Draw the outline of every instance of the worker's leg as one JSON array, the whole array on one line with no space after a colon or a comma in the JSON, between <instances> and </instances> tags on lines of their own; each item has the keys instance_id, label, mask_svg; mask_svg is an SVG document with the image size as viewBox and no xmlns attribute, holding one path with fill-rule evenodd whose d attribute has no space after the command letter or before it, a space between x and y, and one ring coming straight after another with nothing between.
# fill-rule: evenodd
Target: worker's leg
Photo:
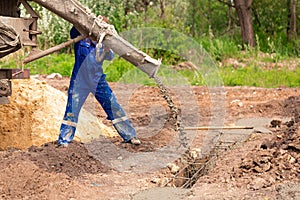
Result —
<instances>
[{"instance_id":1,"label":"worker's leg","mask_svg":"<svg viewBox=\"0 0 300 200\"><path fill-rule=\"evenodd\" d=\"M58 145L65 145L69 143L73 140L75 133L79 115L81 109L90 91L83 87L79 87L80 84L74 84L74 80L72 79L71 78L70 86L68 92L68 97L67 104L64 116L63 121L60 128L60 132L58 140Z\"/></svg>"},{"instance_id":2,"label":"worker's leg","mask_svg":"<svg viewBox=\"0 0 300 200\"><path fill-rule=\"evenodd\" d=\"M94 94L98 102L99 102L106 113L108 117L107 118L108 120L112 120L113 124L113 125L119 134L123 139L125 142L129 142L132 139L136 137L136 132L135 130L128 119L127 119L126 115L121 106L117 101L117 100L111 89L105 79L105 74L98 83L95 94Z\"/></svg>"}]
</instances>

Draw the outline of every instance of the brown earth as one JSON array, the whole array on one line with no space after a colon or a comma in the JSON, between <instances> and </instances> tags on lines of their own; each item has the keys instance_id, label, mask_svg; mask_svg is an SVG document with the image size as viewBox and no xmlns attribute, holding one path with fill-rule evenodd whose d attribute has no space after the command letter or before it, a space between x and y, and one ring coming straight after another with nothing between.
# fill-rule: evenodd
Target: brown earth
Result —
<instances>
[{"instance_id":1,"label":"brown earth","mask_svg":"<svg viewBox=\"0 0 300 200\"><path fill-rule=\"evenodd\" d=\"M160 149L167 146L177 134L167 123L168 115L168 108L157 87L139 86L111 83L112 87L121 103L127 91L131 91L132 87L134 92L125 101L129 102L126 110L132 121L142 142L141 146L133 146L122 142L118 136L108 140L117 146L117 150L106 145L105 141L100 138L94 140L87 144L74 141L66 148L57 148L54 141L45 143L41 146L33 146L24 150L13 148L0 151L0 199L171 199L300 199L300 156L300 132L299 128L300 94L299 88L281 88L271 89L248 87L225 87L225 125L234 125L237 120L245 118L255 118L266 117L279 121L274 121L267 128L272 132L268 133L253 132L249 139L241 145L235 146L228 150L220 152L213 166L204 176L200 177L195 185L190 190L181 190L158 188L166 184L172 176L174 167L149 168L141 173L134 172L134 165L119 171L107 165L106 160L94 156L106 153L113 156L117 155L116 162L124 160L126 166L126 159L131 160L127 153L134 156L139 153L156 152ZM191 108L183 118L185 125L208 126L212 115L211 95L206 87L191 87L194 96L197 100L199 111L187 102L181 102L187 108ZM110 122L105 119L105 114L93 98L88 98L85 108L107 126L111 126ZM44 76L39 76L38 79L44 80L50 85L66 93L69 79L65 78L48 79ZM193 140L192 147L202 149L203 133L198 131L198 136ZM137 159L137 165L145 164L145 168L152 165L156 161L154 156L150 163L140 163ZM180 103L180 98L176 97L174 101ZM282 121L288 117L288 124ZM176 89L172 88L172 93L176 93ZM180 159L173 162L178 164ZM121 153L125 149L125 154Z\"/></svg>"}]
</instances>

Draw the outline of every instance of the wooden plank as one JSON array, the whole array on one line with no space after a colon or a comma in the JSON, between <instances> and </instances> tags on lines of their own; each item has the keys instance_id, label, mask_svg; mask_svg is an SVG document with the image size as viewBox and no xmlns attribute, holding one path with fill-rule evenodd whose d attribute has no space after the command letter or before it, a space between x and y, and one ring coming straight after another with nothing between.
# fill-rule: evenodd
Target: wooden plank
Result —
<instances>
[{"instance_id":1,"label":"wooden plank","mask_svg":"<svg viewBox=\"0 0 300 200\"><path fill-rule=\"evenodd\" d=\"M227 129L225 130L236 129L252 129L255 127L247 126L222 126L218 127L214 126L216 127L212 126L211 127L207 126L204 126L202 127L185 127L184 130L223 130Z\"/></svg>"}]
</instances>

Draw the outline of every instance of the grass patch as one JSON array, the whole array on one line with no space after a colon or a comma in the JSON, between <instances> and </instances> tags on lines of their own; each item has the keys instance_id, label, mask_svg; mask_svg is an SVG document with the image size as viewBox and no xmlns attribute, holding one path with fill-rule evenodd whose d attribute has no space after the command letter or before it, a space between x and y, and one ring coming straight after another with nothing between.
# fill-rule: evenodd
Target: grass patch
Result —
<instances>
[{"instance_id":1,"label":"grass patch","mask_svg":"<svg viewBox=\"0 0 300 200\"><path fill-rule=\"evenodd\" d=\"M248 66L243 68L238 68L228 67L220 68L220 73L224 81L224 85L231 86L251 86L268 88L285 87L296 87L300 86L300 69L298 68L295 70L288 70L287 68L275 69L262 69L256 66Z\"/></svg>"},{"instance_id":2,"label":"grass patch","mask_svg":"<svg viewBox=\"0 0 300 200\"><path fill-rule=\"evenodd\" d=\"M256 66L248 66L246 67L235 68L233 67L218 67L219 75L223 82L224 86L250 86L267 88L288 87L300 87L300 69L298 68L295 70L290 70L286 68L276 69L262 69ZM184 70L179 73L187 78L191 85L206 85L205 81L202 75L197 72L187 71L189 70Z\"/></svg>"},{"instance_id":3,"label":"grass patch","mask_svg":"<svg viewBox=\"0 0 300 200\"><path fill-rule=\"evenodd\" d=\"M216 72L221 78L223 80L224 86L249 86L269 88L284 87L300 87L300 69L298 66L294 71L284 67L269 69L263 69L257 66L253 63L248 63L247 67L236 67L230 66L222 67L218 67ZM113 82L136 83L146 85L154 85L154 81L148 78L148 76L136 67L122 58L116 56L114 60L110 62L105 62L103 66L104 71L107 75L107 80ZM53 54L25 65L25 68L29 68L32 74L44 74L59 73L64 76L70 77L73 68L74 60L74 56L67 54ZM185 70L180 70L178 71L172 70L170 66L163 65L159 70L158 75L162 77L172 85L177 84L181 84L181 82L186 82L192 85L207 85L203 77L204 75L197 71ZM0 60L0 64L1 68L21 68L21 59L17 58L13 58L9 59L4 59Z\"/></svg>"},{"instance_id":4,"label":"grass patch","mask_svg":"<svg viewBox=\"0 0 300 200\"><path fill-rule=\"evenodd\" d=\"M37 74L44 74L59 73L64 76L70 76L72 72L74 61L74 56L69 54L52 54L47 56L27 64L23 67L30 69L30 72L32 75ZM21 59L16 56L8 60L9 59L7 59L0 61L0 64L1 68L22 68L22 63Z\"/></svg>"},{"instance_id":5,"label":"grass patch","mask_svg":"<svg viewBox=\"0 0 300 200\"><path fill-rule=\"evenodd\" d=\"M110 62L105 61L103 65L104 72L107 76L107 80L111 82L116 82L120 80L120 78L124 76L132 70L135 69L135 66L123 59L119 57L115 56L115 58Z\"/></svg>"}]
</instances>

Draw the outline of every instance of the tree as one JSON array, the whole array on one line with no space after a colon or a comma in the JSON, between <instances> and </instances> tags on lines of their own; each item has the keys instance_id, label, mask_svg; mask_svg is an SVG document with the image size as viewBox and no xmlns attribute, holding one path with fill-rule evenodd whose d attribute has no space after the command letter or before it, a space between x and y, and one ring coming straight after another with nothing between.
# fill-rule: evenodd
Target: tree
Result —
<instances>
[{"instance_id":1,"label":"tree","mask_svg":"<svg viewBox=\"0 0 300 200\"><path fill-rule=\"evenodd\" d=\"M218 36L222 35L228 31L228 16L229 18L228 11L228 5L225 1L213 0L215 1L209 0L188 0L187 14L181 19L185 19L185 24L190 30L191 35L198 38L209 35L214 37L214 36L218 37ZM229 27L232 28L233 26Z\"/></svg>"},{"instance_id":2,"label":"tree","mask_svg":"<svg viewBox=\"0 0 300 200\"><path fill-rule=\"evenodd\" d=\"M289 20L287 28L287 33L289 41L297 38L297 30L296 21L297 17L296 14L296 10L297 0L287 0L288 12L288 16Z\"/></svg>"},{"instance_id":3,"label":"tree","mask_svg":"<svg viewBox=\"0 0 300 200\"><path fill-rule=\"evenodd\" d=\"M159 3L160 1L160 6L161 12L160 17L161 19L165 18L165 0L160 0Z\"/></svg>"},{"instance_id":4,"label":"tree","mask_svg":"<svg viewBox=\"0 0 300 200\"><path fill-rule=\"evenodd\" d=\"M241 33L242 37L243 45L246 44L253 47L256 46L256 42L255 41L253 28L252 21L251 7L253 2L253 0L233 0L236 11L238 16L239 22L241 29Z\"/></svg>"},{"instance_id":5,"label":"tree","mask_svg":"<svg viewBox=\"0 0 300 200\"><path fill-rule=\"evenodd\" d=\"M232 16L234 16L233 12L233 8L231 2L231 0L227 0L228 12L228 25L226 31L227 32L229 32L232 28L234 31L235 27L235 18Z\"/></svg>"}]
</instances>

